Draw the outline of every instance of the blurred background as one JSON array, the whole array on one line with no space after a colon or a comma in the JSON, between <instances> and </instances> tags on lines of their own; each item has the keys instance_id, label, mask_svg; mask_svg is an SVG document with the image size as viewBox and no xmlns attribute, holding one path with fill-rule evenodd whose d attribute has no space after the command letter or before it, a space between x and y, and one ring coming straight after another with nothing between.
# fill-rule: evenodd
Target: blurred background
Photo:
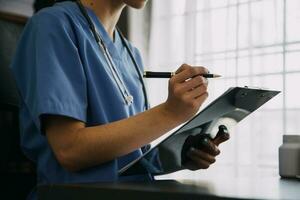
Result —
<instances>
[{"instance_id":1,"label":"blurred background","mask_svg":"<svg viewBox=\"0 0 300 200\"><path fill-rule=\"evenodd\" d=\"M248 171L253 171L257 174L271 173L278 174L278 149L282 142L282 134L300 134L300 97L298 90L300 79L300 1L296 0L218 0L214 1L208 0L152 0L146 9L139 11L130 11L130 39L142 50L146 69L156 71L173 71L183 63L205 66L213 73L222 74L223 78L216 80L210 80L209 87L210 96L207 102L202 108L221 94L230 87L237 86L248 86L269 88L282 91L280 95L276 97L254 113L241 122L232 131L231 141L221 145L222 153L217 160L217 164L208 169L213 171L216 166L226 166L230 171L232 175L253 175ZM167 98L167 80L147 80L150 101L154 106ZM174 174L175 177L196 177L199 172L186 172Z\"/></svg>"},{"instance_id":2,"label":"blurred background","mask_svg":"<svg viewBox=\"0 0 300 200\"><path fill-rule=\"evenodd\" d=\"M280 95L276 97L243 121L231 131L231 141L221 145L222 154L218 158L218 162L207 171L213 171L216 166L223 166L236 176L243 175L251 176L250 169L262 174L267 173L278 174L278 148L282 143L282 134L300 134L300 98L299 94L300 72L300 0L156 0L150 0L143 10L126 9L121 18L119 25L125 34L135 46L139 48L144 59L145 69L155 71L174 71L183 63L205 66L212 72L223 75L223 79L211 80L209 84L209 99L202 108L221 94L230 87L237 86L249 86L269 88L282 91ZM8 66L18 38L26 21L33 13L33 0L0 0L0 66ZM151 107L166 100L168 80L153 80L146 80ZM185 171L169 175L167 177L197 177L197 173L205 173L205 169L200 172L189 172ZM0 130L3 135L8 134Z\"/></svg>"}]
</instances>

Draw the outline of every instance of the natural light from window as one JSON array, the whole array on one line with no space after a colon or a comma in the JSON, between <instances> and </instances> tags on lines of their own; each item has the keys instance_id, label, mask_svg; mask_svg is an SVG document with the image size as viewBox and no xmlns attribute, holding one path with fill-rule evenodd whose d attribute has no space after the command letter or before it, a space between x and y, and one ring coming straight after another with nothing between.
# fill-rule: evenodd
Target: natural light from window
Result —
<instances>
[{"instance_id":1,"label":"natural light from window","mask_svg":"<svg viewBox=\"0 0 300 200\"><path fill-rule=\"evenodd\" d=\"M155 71L174 71L183 63L206 66L211 72L222 74L224 78L217 80L210 80L210 96L208 101L205 105L232 86L249 86L264 87L283 91L279 95L243 121L234 129L231 140L222 146L222 154L218 162L224 165L232 165L241 170L245 168L272 168L277 171L278 163L278 147L282 144L282 134L300 134L300 99L299 95L300 71L300 0L218 0L214 1L208 0L152 0L152 17L149 62L148 69ZM150 101L153 106L165 100L167 96L167 80L147 80Z\"/></svg>"}]
</instances>

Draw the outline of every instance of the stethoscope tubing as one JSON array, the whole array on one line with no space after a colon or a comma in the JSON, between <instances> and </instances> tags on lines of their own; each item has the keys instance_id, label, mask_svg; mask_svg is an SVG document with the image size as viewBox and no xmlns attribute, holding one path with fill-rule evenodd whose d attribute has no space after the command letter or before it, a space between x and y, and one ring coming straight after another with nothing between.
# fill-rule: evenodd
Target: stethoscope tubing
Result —
<instances>
[{"instance_id":1,"label":"stethoscope tubing","mask_svg":"<svg viewBox=\"0 0 300 200\"><path fill-rule=\"evenodd\" d=\"M133 102L133 97L129 92L124 82L120 76L116 68L112 58L106 46L105 45L104 41L101 37L101 36L97 31L94 24L80 0L76 0L76 4L77 4L82 14L87 21L90 29L94 37L94 38L102 51L105 57L107 64L108 64L111 71L114 79L117 84L120 91L121 92L126 104L130 106ZM145 109L148 109L149 107L148 101L145 84L144 83L142 74L139 69L138 65L134 57L132 52L129 47L123 35L119 29L117 27L117 30L121 37L122 42L129 54L131 58L142 85L143 92L145 101Z\"/></svg>"}]
</instances>

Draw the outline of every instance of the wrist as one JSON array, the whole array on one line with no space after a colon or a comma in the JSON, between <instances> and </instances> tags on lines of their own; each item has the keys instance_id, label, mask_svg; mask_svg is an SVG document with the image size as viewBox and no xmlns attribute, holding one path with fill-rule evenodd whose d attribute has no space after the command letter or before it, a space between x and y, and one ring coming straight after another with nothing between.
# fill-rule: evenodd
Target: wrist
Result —
<instances>
[{"instance_id":1,"label":"wrist","mask_svg":"<svg viewBox=\"0 0 300 200\"><path fill-rule=\"evenodd\" d=\"M184 122L186 120L182 119L181 115L175 112L173 107L167 103L166 102L161 104L161 110L165 118L169 119L169 120L175 124L176 124L176 126Z\"/></svg>"}]
</instances>

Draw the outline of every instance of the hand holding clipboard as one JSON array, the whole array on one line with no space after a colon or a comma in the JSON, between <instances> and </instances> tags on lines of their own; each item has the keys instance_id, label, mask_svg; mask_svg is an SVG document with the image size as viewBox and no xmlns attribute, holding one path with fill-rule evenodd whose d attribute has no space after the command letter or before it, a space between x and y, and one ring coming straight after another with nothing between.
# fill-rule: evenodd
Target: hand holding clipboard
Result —
<instances>
[{"instance_id":1,"label":"hand holding clipboard","mask_svg":"<svg viewBox=\"0 0 300 200\"><path fill-rule=\"evenodd\" d=\"M182 148L181 157L182 165L191 170L203 169L207 169L211 164L215 162L215 157L220 154L220 150L218 148L219 145L224 142L228 140L229 140L230 136L227 127L223 125L219 125L219 131L213 140L209 134L203 134L199 133L198 135L192 135L188 136L184 143Z\"/></svg>"},{"instance_id":2,"label":"hand holding clipboard","mask_svg":"<svg viewBox=\"0 0 300 200\"><path fill-rule=\"evenodd\" d=\"M279 91L258 88L240 87L231 87L207 106L190 120L174 131L144 154L140 157L119 170L119 175L131 175L137 172L136 168L139 167L139 174L144 174L148 173L157 174L162 174L176 170L184 169L183 163L186 161L184 157L192 145L197 146L197 144L187 142L188 145L184 145L186 142L188 137L197 135L201 139L198 139L200 142L206 138L218 145L228 139L226 134L222 135L219 128L219 134L213 139L209 138L207 134L213 132L217 125L224 125L229 129L241 121L275 96L281 92ZM146 156L156 150L158 150L162 161L162 169L159 171L152 171L142 165Z\"/></svg>"}]
</instances>

